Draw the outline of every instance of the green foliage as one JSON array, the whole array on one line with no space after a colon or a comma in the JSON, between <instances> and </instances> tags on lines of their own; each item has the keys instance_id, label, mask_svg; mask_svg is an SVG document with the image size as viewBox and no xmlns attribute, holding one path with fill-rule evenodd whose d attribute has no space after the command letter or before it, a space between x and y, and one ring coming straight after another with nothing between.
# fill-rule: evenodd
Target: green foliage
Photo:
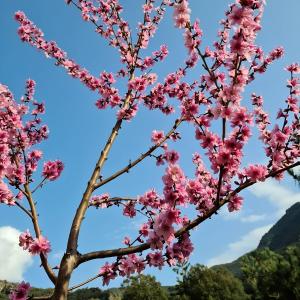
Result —
<instances>
[{"instance_id":1,"label":"green foliage","mask_svg":"<svg viewBox=\"0 0 300 300\"><path fill-rule=\"evenodd\" d=\"M108 292L102 291L98 288L84 288L82 289L76 290L76 291L69 294L68 296L68 300L108 300L109 298Z\"/></svg>"},{"instance_id":2,"label":"green foliage","mask_svg":"<svg viewBox=\"0 0 300 300\"><path fill-rule=\"evenodd\" d=\"M246 292L251 294L251 299L256 300L278 299L279 300L300 300L300 248L297 246L291 246L279 253L274 252L268 249L257 250L244 257L241 262L241 267L243 274L242 278Z\"/></svg>"},{"instance_id":3,"label":"green foliage","mask_svg":"<svg viewBox=\"0 0 300 300\"><path fill-rule=\"evenodd\" d=\"M177 263L173 269L172 269L177 275L177 281L182 281L183 278L187 275L189 270L191 266L191 264L187 261L182 262L184 263Z\"/></svg>"},{"instance_id":4,"label":"green foliage","mask_svg":"<svg viewBox=\"0 0 300 300\"><path fill-rule=\"evenodd\" d=\"M224 300L245 300L249 298L244 291L242 283L231 273L227 270L223 268L214 269L214 270L198 264L192 267L189 271L186 276L184 276L182 281L178 283L177 288L177 295L179 296L178 300Z\"/></svg>"},{"instance_id":5,"label":"green foliage","mask_svg":"<svg viewBox=\"0 0 300 300\"><path fill-rule=\"evenodd\" d=\"M122 287L124 288L122 300L168 300L168 295L165 289L161 285L160 283L156 281L155 277L148 275L139 275L126 280L123 282Z\"/></svg>"}]
</instances>

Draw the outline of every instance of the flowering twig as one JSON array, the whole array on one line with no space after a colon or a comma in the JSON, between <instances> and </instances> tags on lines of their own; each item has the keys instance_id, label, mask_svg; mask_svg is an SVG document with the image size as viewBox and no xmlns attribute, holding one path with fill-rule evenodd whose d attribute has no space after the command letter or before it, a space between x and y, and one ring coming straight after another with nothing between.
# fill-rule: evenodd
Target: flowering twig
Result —
<instances>
[{"instance_id":1,"label":"flowering twig","mask_svg":"<svg viewBox=\"0 0 300 300\"><path fill-rule=\"evenodd\" d=\"M129 254L142 252L150 248L150 244L144 242L143 244L136 246L107 250L96 251L83 254L79 257L78 265L91 260L111 257L115 257ZM237 194L241 191L256 183L255 181L248 181L241 185L237 188L225 198L219 201L219 203L212 208L203 215L198 217L192 221L187 225L178 230L174 235L178 237L189 231L194 228L217 212L220 208L230 200L230 198ZM279 170L269 173L265 178L273 177L287 170L295 167L300 165L300 161L293 164L285 167Z\"/></svg>"},{"instance_id":2,"label":"flowering twig","mask_svg":"<svg viewBox=\"0 0 300 300\"><path fill-rule=\"evenodd\" d=\"M38 216L33 198L28 184L24 184L24 189L26 193L26 197L30 206L31 213L31 217L36 236L38 239L41 235L41 232L38 220ZM41 253L40 256L41 262L44 269L50 280L55 284L56 282L57 278L53 271L49 265L46 257L45 254Z\"/></svg>"}]
</instances>

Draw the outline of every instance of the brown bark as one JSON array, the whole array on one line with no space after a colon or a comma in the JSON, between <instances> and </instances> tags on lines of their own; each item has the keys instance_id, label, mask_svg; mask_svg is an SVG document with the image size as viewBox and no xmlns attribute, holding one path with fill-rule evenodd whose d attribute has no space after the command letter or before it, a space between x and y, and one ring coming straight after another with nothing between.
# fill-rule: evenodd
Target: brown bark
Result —
<instances>
[{"instance_id":1,"label":"brown bark","mask_svg":"<svg viewBox=\"0 0 300 300\"><path fill-rule=\"evenodd\" d=\"M78 259L78 254L65 254L61 262L60 268L57 281L55 287L54 294L52 295L50 299L53 300L66 300L68 295L69 282L70 282L71 275L73 271L77 265Z\"/></svg>"}]
</instances>

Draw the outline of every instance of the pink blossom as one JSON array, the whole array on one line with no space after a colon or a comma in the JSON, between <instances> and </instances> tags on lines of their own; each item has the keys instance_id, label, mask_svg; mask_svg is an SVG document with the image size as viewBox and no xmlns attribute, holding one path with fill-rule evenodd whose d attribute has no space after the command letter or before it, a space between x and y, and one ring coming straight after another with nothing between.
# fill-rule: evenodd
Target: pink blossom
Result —
<instances>
[{"instance_id":1,"label":"pink blossom","mask_svg":"<svg viewBox=\"0 0 300 300\"><path fill-rule=\"evenodd\" d=\"M179 165L171 165L166 169L166 173L163 177L163 180L165 184L174 184L172 183L178 184L183 183L185 182L185 178L184 174Z\"/></svg>"},{"instance_id":2,"label":"pink blossom","mask_svg":"<svg viewBox=\"0 0 300 300\"><path fill-rule=\"evenodd\" d=\"M164 259L161 252L153 252L155 253L150 253L147 255L147 259L150 266L158 267L161 271L162 266L164 266Z\"/></svg>"},{"instance_id":3,"label":"pink blossom","mask_svg":"<svg viewBox=\"0 0 300 300\"><path fill-rule=\"evenodd\" d=\"M126 236L123 241L124 244L128 246L129 246L131 242L129 237Z\"/></svg>"},{"instance_id":4,"label":"pink blossom","mask_svg":"<svg viewBox=\"0 0 300 300\"><path fill-rule=\"evenodd\" d=\"M129 203L124 206L123 213L123 215L128 217L133 218L136 214L135 204L132 202Z\"/></svg>"},{"instance_id":5,"label":"pink blossom","mask_svg":"<svg viewBox=\"0 0 300 300\"><path fill-rule=\"evenodd\" d=\"M110 197L111 196L107 193L104 194L100 195L96 195L92 196L89 202L90 206L95 206L97 208L105 208L109 205L108 200Z\"/></svg>"},{"instance_id":6,"label":"pink blossom","mask_svg":"<svg viewBox=\"0 0 300 300\"><path fill-rule=\"evenodd\" d=\"M151 3L147 3L149 4L145 4L144 3L143 8L144 13L151 13L151 12L153 9L153 4Z\"/></svg>"},{"instance_id":7,"label":"pink blossom","mask_svg":"<svg viewBox=\"0 0 300 300\"><path fill-rule=\"evenodd\" d=\"M130 106L132 107L127 108L123 108L121 109L117 112L117 116L118 120L120 120L122 119L130 121L136 114L138 110L138 106L135 104L134 104Z\"/></svg>"},{"instance_id":8,"label":"pink blossom","mask_svg":"<svg viewBox=\"0 0 300 300\"><path fill-rule=\"evenodd\" d=\"M286 70L290 72L297 73L295 74L300 73L300 65L297 63L293 63L295 64L292 64L286 67Z\"/></svg>"},{"instance_id":9,"label":"pink blossom","mask_svg":"<svg viewBox=\"0 0 300 300\"><path fill-rule=\"evenodd\" d=\"M51 247L50 243L45 237L41 236L39 238L35 238L28 248L28 251L33 255L38 255L42 254L46 256L51 251Z\"/></svg>"},{"instance_id":10,"label":"pink blossom","mask_svg":"<svg viewBox=\"0 0 300 300\"><path fill-rule=\"evenodd\" d=\"M4 182L0 181L0 203L4 203L10 206L15 205L15 202L13 198L13 195L6 184Z\"/></svg>"},{"instance_id":11,"label":"pink blossom","mask_svg":"<svg viewBox=\"0 0 300 300\"><path fill-rule=\"evenodd\" d=\"M245 169L245 175L249 177L252 181L264 181L268 172L266 167L262 165L251 165Z\"/></svg>"},{"instance_id":12,"label":"pink blossom","mask_svg":"<svg viewBox=\"0 0 300 300\"><path fill-rule=\"evenodd\" d=\"M169 150L171 151L166 151L164 156L166 160L169 164L173 164L177 163L178 159L179 161L179 156L178 152L174 150Z\"/></svg>"},{"instance_id":13,"label":"pink blossom","mask_svg":"<svg viewBox=\"0 0 300 300\"><path fill-rule=\"evenodd\" d=\"M160 143L165 136L164 137L164 133L163 131L159 131L155 130L152 132L151 141L156 144Z\"/></svg>"},{"instance_id":14,"label":"pink blossom","mask_svg":"<svg viewBox=\"0 0 300 300\"><path fill-rule=\"evenodd\" d=\"M35 91L35 86L36 84L34 80L30 79L29 78L26 82L26 99L27 101L31 101L33 98Z\"/></svg>"},{"instance_id":15,"label":"pink blossom","mask_svg":"<svg viewBox=\"0 0 300 300\"><path fill-rule=\"evenodd\" d=\"M228 208L229 212L231 212L235 211L240 210L241 207L243 203L243 198L239 196L235 195L230 199L230 201L228 203Z\"/></svg>"},{"instance_id":16,"label":"pink blossom","mask_svg":"<svg viewBox=\"0 0 300 300\"><path fill-rule=\"evenodd\" d=\"M23 248L24 250L28 250L29 248L32 244L34 240L30 233L28 229L26 231L22 233L19 237L19 246Z\"/></svg>"},{"instance_id":17,"label":"pink blossom","mask_svg":"<svg viewBox=\"0 0 300 300\"><path fill-rule=\"evenodd\" d=\"M149 235L149 225L147 224L142 224L139 231L140 234L145 237Z\"/></svg>"},{"instance_id":18,"label":"pink blossom","mask_svg":"<svg viewBox=\"0 0 300 300\"><path fill-rule=\"evenodd\" d=\"M28 295L31 288L29 283L26 283L23 281L10 293L9 298L11 300L26 300L28 299Z\"/></svg>"},{"instance_id":19,"label":"pink blossom","mask_svg":"<svg viewBox=\"0 0 300 300\"><path fill-rule=\"evenodd\" d=\"M103 277L103 285L108 285L110 281L110 280L114 279L117 275L115 271L115 265L113 264L109 264L107 261L104 266L100 268L99 274Z\"/></svg>"},{"instance_id":20,"label":"pink blossom","mask_svg":"<svg viewBox=\"0 0 300 300\"><path fill-rule=\"evenodd\" d=\"M43 170L43 176L51 181L53 181L57 179L60 176L62 171L63 171L64 167L63 163L59 160L55 160L57 161L49 161L44 163Z\"/></svg>"},{"instance_id":21,"label":"pink blossom","mask_svg":"<svg viewBox=\"0 0 300 300\"><path fill-rule=\"evenodd\" d=\"M188 6L188 1L184 0L179 3L176 3L174 7L174 12L173 19L174 17L175 26L179 28L184 28L186 25L190 20L190 10Z\"/></svg>"},{"instance_id":22,"label":"pink blossom","mask_svg":"<svg viewBox=\"0 0 300 300\"><path fill-rule=\"evenodd\" d=\"M140 258L137 257L136 254L131 254L127 256L122 258L118 267L119 271L119 274L122 276L129 276L134 273L137 272L139 273L143 271L145 267L145 265L144 261Z\"/></svg>"},{"instance_id":23,"label":"pink blossom","mask_svg":"<svg viewBox=\"0 0 300 300\"><path fill-rule=\"evenodd\" d=\"M150 248L153 249L162 249L163 247L163 243L161 237L157 235L154 231L150 231L148 241L147 239L147 243L151 244L150 245Z\"/></svg>"},{"instance_id":24,"label":"pink blossom","mask_svg":"<svg viewBox=\"0 0 300 300\"><path fill-rule=\"evenodd\" d=\"M154 222L154 226L153 228L157 236L162 237L165 242L169 244L174 238L174 227L173 227L171 222L169 222L166 220L164 220L164 214L160 214Z\"/></svg>"},{"instance_id":25,"label":"pink blossom","mask_svg":"<svg viewBox=\"0 0 300 300\"><path fill-rule=\"evenodd\" d=\"M186 234L183 234L179 241L168 247L167 251L168 263L172 265L176 265L176 262L182 263L186 261L189 257L193 250L194 249L189 237L189 233L184 233Z\"/></svg>"},{"instance_id":26,"label":"pink blossom","mask_svg":"<svg viewBox=\"0 0 300 300\"><path fill-rule=\"evenodd\" d=\"M152 208L159 208L161 204L161 199L157 193L153 188L152 190L148 191L142 196L138 197L138 202L143 205L146 206L148 206Z\"/></svg>"}]
</instances>

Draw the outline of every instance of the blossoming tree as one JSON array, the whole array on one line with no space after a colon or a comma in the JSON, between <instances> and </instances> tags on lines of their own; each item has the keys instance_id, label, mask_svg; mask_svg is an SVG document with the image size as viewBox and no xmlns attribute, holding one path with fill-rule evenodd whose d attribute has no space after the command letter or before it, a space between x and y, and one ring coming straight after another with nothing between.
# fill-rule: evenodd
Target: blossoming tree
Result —
<instances>
[{"instance_id":1,"label":"blossoming tree","mask_svg":"<svg viewBox=\"0 0 300 300\"><path fill-rule=\"evenodd\" d=\"M276 48L267 55L254 41L261 28L260 23L264 7L264 0L237 0L226 12L218 33L219 39L210 48L201 46L202 31L198 20L192 20L188 0L146 0L143 6L143 20L139 23L137 35L132 32L127 21L122 18L122 7L118 0L68 0L67 4L76 8L86 22L90 22L100 36L107 40L110 46L118 49L122 65L116 74L103 71L98 78L73 61L54 41L47 41L41 30L20 11L14 15L19 25L18 34L23 41L43 52L89 89L98 93L97 109L105 109L110 107L116 110L116 121L96 163L73 219L65 252L57 271L49 265L47 255L51 250L50 242L41 232L34 193L46 183L58 179L64 168L63 161L44 161L40 182L35 182L33 176L42 158L42 152L35 148L48 137L48 127L42 123L41 115L45 112L45 106L34 98L35 84L33 80L26 81L26 93L18 102L6 86L0 84L0 203L22 209L32 222L33 231L24 231L19 238L19 245L26 251L40 257L41 264L54 286L54 293L47 298L57 300L67 299L68 292L101 276L105 285L118 276L129 276L143 271L147 265L159 268L167 264L172 265L186 261L193 250L190 231L215 214L225 204L230 212L240 209L243 200L239 193L257 182L272 177L281 180L285 171L299 165L299 110L298 103L300 66L295 62L286 68L289 74L287 96L283 107L279 109L276 124L271 125L267 114L263 108L263 97L252 93L250 104L242 97L245 87L260 74L264 73L272 62L283 55L283 48ZM177 119L168 132L154 130L151 137L152 146L138 157L105 179L102 175L102 170L123 123L133 119L142 105L151 110L157 110L166 115L177 114ZM87 210L95 208L107 209L112 206L122 207L124 217L132 218L141 213L145 219L133 240L125 236L123 248L112 249L81 253L78 244L80 229ZM169 73L162 82L158 82L157 75L151 72L151 68L165 59L169 51L164 44L150 56L144 57L141 50L147 47L167 9L172 9L175 27L183 31L183 37L188 56L182 67ZM147 157L155 158L157 165L166 165L163 180L163 191L161 195L152 187L141 196L131 198L113 197L106 193L99 194L98 190L138 165ZM195 169L194 178L188 178L178 163L179 154L168 145L168 140L176 141L181 138L177 130L184 122L195 129L195 137L199 142L199 153L195 153L192 159ZM253 126L258 129L268 162L264 165L252 164L242 168L243 149L250 137ZM70 288L69 283L73 271L85 262L107 258L114 259L103 263L97 276ZM28 299L30 285L23 282L11 294L11 299ZM186 77L190 69L202 64L203 71L199 71L200 79L189 83ZM192 218L183 214L183 207L193 208L196 217ZM123 94L116 87L116 81L126 83L126 90Z\"/></svg>"}]
</instances>

